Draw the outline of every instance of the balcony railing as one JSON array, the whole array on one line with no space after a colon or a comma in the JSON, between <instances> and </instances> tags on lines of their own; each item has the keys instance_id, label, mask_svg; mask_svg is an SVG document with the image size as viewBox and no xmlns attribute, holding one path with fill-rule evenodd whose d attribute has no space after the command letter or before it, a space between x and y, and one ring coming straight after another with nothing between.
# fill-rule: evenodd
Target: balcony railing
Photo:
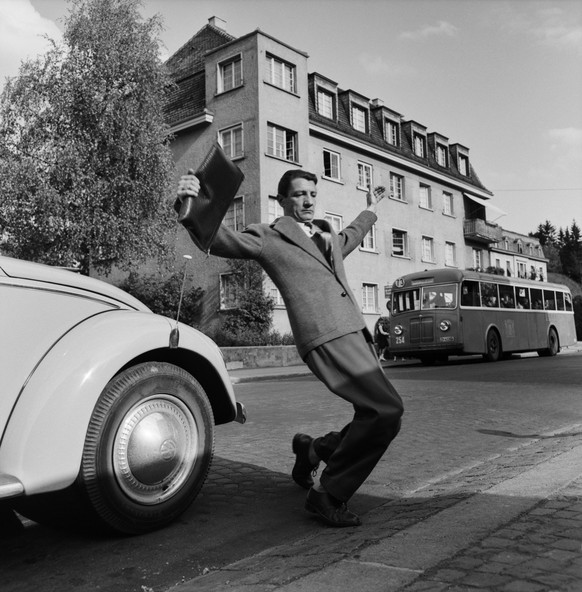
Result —
<instances>
[{"instance_id":1,"label":"balcony railing","mask_svg":"<svg viewBox=\"0 0 582 592\"><path fill-rule=\"evenodd\" d=\"M498 225L489 223L482 219L466 219L464 222L464 235L466 239L486 243L488 244L502 241L502 228Z\"/></svg>"}]
</instances>

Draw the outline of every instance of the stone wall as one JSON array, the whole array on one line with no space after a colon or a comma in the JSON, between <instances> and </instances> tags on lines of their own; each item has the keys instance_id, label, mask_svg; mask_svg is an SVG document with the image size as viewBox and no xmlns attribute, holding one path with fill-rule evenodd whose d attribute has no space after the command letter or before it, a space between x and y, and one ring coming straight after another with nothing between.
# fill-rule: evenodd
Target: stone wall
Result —
<instances>
[{"instance_id":1,"label":"stone wall","mask_svg":"<svg viewBox=\"0 0 582 592\"><path fill-rule=\"evenodd\" d=\"M221 348L228 370L243 368L253 368L280 367L302 365L304 364L299 355L295 346L259 346L255 347L225 347Z\"/></svg>"}]
</instances>

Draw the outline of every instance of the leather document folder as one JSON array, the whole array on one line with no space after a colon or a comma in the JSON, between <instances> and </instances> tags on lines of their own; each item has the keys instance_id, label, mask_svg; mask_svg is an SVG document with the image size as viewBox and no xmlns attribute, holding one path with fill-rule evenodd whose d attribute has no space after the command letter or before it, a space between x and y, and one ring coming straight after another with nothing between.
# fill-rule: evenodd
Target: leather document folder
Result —
<instances>
[{"instance_id":1,"label":"leather document folder","mask_svg":"<svg viewBox=\"0 0 582 592\"><path fill-rule=\"evenodd\" d=\"M175 208L179 215L178 220L190 233L192 238L201 250L208 253L221 223L245 176L236 165L230 161L218 144L214 144L195 173L200 182L200 192L196 198L189 197L176 201Z\"/></svg>"}]
</instances>

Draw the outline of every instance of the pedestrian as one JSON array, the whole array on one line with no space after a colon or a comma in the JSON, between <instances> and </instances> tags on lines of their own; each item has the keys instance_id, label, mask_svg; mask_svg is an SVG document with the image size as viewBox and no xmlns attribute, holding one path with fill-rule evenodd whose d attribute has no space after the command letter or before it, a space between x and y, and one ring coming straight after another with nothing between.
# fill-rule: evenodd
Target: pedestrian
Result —
<instances>
[{"instance_id":1,"label":"pedestrian","mask_svg":"<svg viewBox=\"0 0 582 592\"><path fill-rule=\"evenodd\" d=\"M227 258L254 259L260 264L278 288L285 303L298 352L316 377L332 392L353 405L353 420L341 429L317 438L301 433L294 435L292 449L296 456L291 476L297 484L308 490L305 509L332 526L343 527L361 525L360 517L348 509L347 503L371 472L399 431L403 407L401 398L384 373L373 346L372 338L346 278L343 259L360 244L377 219L376 206L384 195L384 188L368 189L367 208L358 215L352 223L336 234L327 221L314 218L317 193L317 177L305 170L288 170L279 181L277 198L285 214L270 224L252 224L239 233L221 225L210 249L211 254ZM177 194L179 202L186 197L197 197L200 185L197 177L190 171L179 182ZM317 484L313 480L321 460L326 464Z\"/></svg>"},{"instance_id":2,"label":"pedestrian","mask_svg":"<svg viewBox=\"0 0 582 592\"><path fill-rule=\"evenodd\" d=\"M376 322L374 334L375 334L375 340L377 347L377 353L381 362L387 361L385 356L388 352L389 342L389 325L390 321L388 317L380 317Z\"/></svg>"}]
</instances>

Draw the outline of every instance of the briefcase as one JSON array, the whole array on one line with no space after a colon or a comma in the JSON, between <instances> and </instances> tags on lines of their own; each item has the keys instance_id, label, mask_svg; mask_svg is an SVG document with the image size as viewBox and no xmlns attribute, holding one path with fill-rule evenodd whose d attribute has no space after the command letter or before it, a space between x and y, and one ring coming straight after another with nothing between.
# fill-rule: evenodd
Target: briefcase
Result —
<instances>
[{"instance_id":1,"label":"briefcase","mask_svg":"<svg viewBox=\"0 0 582 592\"><path fill-rule=\"evenodd\" d=\"M201 250L208 253L221 223L239 188L244 178L244 174L226 155L218 144L214 144L195 173L200 182L200 192L196 198L186 197L181 202L177 199L174 206L178 214L178 221L189 231L192 238Z\"/></svg>"}]
</instances>

